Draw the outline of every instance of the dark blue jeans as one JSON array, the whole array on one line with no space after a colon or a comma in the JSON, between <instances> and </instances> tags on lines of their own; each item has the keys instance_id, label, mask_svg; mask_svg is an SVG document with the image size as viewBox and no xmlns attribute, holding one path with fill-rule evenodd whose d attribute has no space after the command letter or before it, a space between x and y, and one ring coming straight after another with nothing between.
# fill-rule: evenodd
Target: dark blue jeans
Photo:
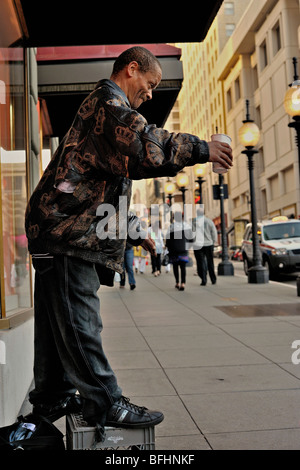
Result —
<instances>
[{"instance_id":1,"label":"dark blue jeans","mask_svg":"<svg viewBox=\"0 0 300 470\"><path fill-rule=\"evenodd\" d=\"M132 248L125 250L124 259L124 271L121 276L121 280L120 284L121 286L125 286L125 271L127 272L128 276L128 281L130 285L135 284L136 284L136 282L134 276L133 265L134 253Z\"/></svg>"},{"instance_id":2,"label":"dark blue jeans","mask_svg":"<svg viewBox=\"0 0 300 470\"><path fill-rule=\"evenodd\" d=\"M98 423L103 425L106 418L106 413L113 403L121 397L122 392L117 383L116 377L110 366L104 353L100 334L102 330L102 322L100 316L100 302L97 292L100 286L97 270L102 266L71 257L55 256L33 258L33 265L35 269L35 292L34 296L35 316L35 347L34 370L35 388L30 394L30 402L34 404L52 404L65 397L73 394L78 390L84 402L83 413L84 418L88 420L96 418Z\"/></svg>"}]
</instances>

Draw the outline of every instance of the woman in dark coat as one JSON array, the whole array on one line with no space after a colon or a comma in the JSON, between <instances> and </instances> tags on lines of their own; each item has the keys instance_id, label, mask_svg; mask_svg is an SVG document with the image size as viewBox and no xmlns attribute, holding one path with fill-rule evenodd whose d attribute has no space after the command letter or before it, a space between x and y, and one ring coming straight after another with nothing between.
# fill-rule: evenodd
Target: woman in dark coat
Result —
<instances>
[{"instance_id":1,"label":"woman in dark coat","mask_svg":"<svg viewBox=\"0 0 300 470\"><path fill-rule=\"evenodd\" d=\"M186 265L189 261L188 250L188 243L193 241L192 227L183 220L183 215L180 211L174 214L174 222L170 226L166 238L166 243L169 253L169 259L173 266L173 271L176 283L175 288L181 291L185 290L186 278ZM178 282L180 278L181 282Z\"/></svg>"}]
</instances>

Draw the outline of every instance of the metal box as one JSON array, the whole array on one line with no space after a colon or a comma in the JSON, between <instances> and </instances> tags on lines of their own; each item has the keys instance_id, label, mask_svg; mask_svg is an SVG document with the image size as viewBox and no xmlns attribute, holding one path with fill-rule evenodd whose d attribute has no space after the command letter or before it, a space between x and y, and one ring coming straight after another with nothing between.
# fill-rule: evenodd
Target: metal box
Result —
<instances>
[{"instance_id":1,"label":"metal box","mask_svg":"<svg viewBox=\"0 0 300 470\"><path fill-rule=\"evenodd\" d=\"M95 437L95 428L87 424L83 419L82 415L78 414L71 414L66 416L66 450L129 450L133 449L142 450L151 450L155 449L155 433L154 426L145 428L137 429L106 427L105 429L106 437L104 442L96 442Z\"/></svg>"}]
</instances>

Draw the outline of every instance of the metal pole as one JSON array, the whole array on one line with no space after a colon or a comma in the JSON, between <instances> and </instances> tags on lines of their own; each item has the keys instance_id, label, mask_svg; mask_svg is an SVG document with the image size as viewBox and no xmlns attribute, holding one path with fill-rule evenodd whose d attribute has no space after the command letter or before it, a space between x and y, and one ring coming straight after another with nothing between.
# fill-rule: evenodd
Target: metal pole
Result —
<instances>
[{"instance_id":1,"label":"metal pole","mask_svg":"<svg viewBox=\"0 0 300 470\"><path fill-rule=\"evenodd\" d=\"M295 139L298 151L298 163L299 181L299 186L300 184L300 116L295 116L294 118L293 116L293 121L288 124L288 127L294 128L296 132L296 134Z\"/></svg>"},{"instance_id":2,"label":"metal pole","mask_svg":"<svg viewBox=\"0 0 300 470\"><path fill-rule=\"evenodd\" d=\"M253 254L253 265L248 271L248 283L267 283L269 280L269 275L268 270L264 267L262 265L261 255L259 247L259 241L257 231L257 225L256 204L255 195L254 180L253 167L254 169L253 155L259 152L253 148L249 146L242 153L246 154L248 158L249 179L250 185L250 196L251 210L252 232Z\"/></svg>"},{"instance_id":3,"label":"metal pole","mask_svg":"<svg viewBox=\"0 0 300 470\"><path fill-rule=\"evenodd\" d=\"M180 188L180 189L182 193L182 197L183 207L184 209L185 201L185 193L187 189L184 187Z\"/></svg>"},{"instance_id":4,"label":"metal pole","mask_svg":"<svg viewBox=\"0 0 300 470\"><path fill-rule=\"evenodd\" d=\"M183 217L185 221L186 212L185 209L185 193L187 189L185 187L181 187L180 190L182 192L182 196L183 210Z\"/></svg>"},{"instance_id":5,"label":"metal pole","mask_svg":"<svg viewBox=\"0 0 300 470\"><path fill-rule=\"evenodd\" d=\"M288 127L294 128L296 132L296 134L295 139L298 151L298 164L299 184L299 188L300 186L300 116L293 116L293 121L288 124ZM294 79L298 79L297 70L297 59L293 57L294 71ZM297 296L300 296L300 277L298 274L297 279Z\"/></svg>"},{"instance_id":6,"label":"metal pole","mask_svg":"<svg viewBox=\"0 0 300 470\"><path fill-rule=\"evenodd\" d=\"M220 200L220 207L221 225L222 247L222 262L218 266L218 275L234 275L234 271L233 264L229 261L227 245L226 228L225 223L224 200L224 185L223 187L224 178L222 174L219 174L219 178Z\"/></svg>"},{"instance_id":7,"label":"metal pole","mask_svg":"<svg viewBox=\"0 0 300 470\"><path fill-rule=\"evenodd\" d=\"M202 195L202 185L206 180L202 177L198 177L196 181L198 183L199 187L199 194L200 200L199 198L198 204L203 204Z\"/></svg>"},{"instance_id":8,"label":"metal pole","mask_svg":"<svg viewBox=\"0 0 300 470\"><path fill-rule=\"evenodd\" d=\"M252 230L253 252L253 266L262 266L261 254L259 248L259 241L257 231L257 221L256 206L256 202L254 184L253 167L254 169L253 159L254 151L248 151L248 166L249 172L250 192L251 212Z\"/></svg>"},{"instance_id":9,"label":"metal pole","mask_svg":"<svg viewBox=\"0 0 300 470\"><path fill-rule=\"evenodd\" d=\"M297 59L298 58L294 57L293 57L292 61L293 59L294 75L294 81L297 81L299 78L297 71Z\"/></svg>"},{"instance_id":10,"label":"metal pole","mask_svg":"<svg viewBox=\"0 0 300 470\"><path fill-rule=\"evenodd\" d=\"M169 201L168 205L169 207L169 211L170 223L172 223L172 208L171 210L172 202L172 196L173 198L172 194L169 193L168 196Z\"/></svg>"}]
</instances>

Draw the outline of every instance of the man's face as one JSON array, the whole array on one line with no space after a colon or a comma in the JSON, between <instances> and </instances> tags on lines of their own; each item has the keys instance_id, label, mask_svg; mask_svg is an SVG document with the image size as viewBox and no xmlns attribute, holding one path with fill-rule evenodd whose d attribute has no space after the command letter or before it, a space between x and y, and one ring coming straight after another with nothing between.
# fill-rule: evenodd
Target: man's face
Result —
<instances>
[{"instance_id":1,"label":"man's face","mask_svg":"<svg viewBox=\"0 0 300 470\"><path fill-rule=\"evenodd\" d=\"M130 104L133 109L137 109L142 103L148 100L152 99L152 92L158 85L162 77L161 71L158 66L151 71L144 73L140 72L139 65L135 62L133 62L130 71L131 76L129 84L127 96L129 100Z\"/></svg>"}]
</instances>

